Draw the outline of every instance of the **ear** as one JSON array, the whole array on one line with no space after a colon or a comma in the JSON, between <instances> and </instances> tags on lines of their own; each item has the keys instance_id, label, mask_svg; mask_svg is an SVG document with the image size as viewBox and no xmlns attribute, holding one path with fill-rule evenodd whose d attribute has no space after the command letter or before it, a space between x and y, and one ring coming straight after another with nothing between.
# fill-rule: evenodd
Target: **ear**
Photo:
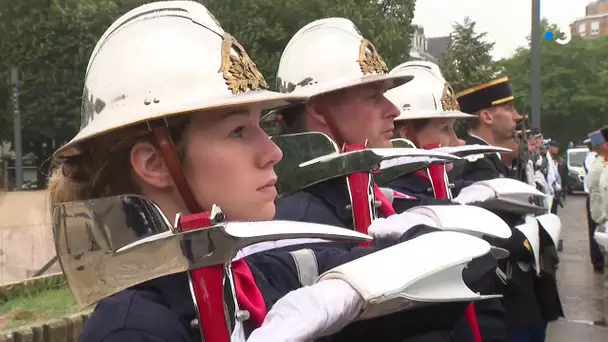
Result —
<instances>
[{"instance_id":1,"label":"ear","mask_svg":"<svg viewBox=\"0 0 608 342\"><path fill-rule=\"evenodd\" d=\"M328 126L327 119L324 114L320 110L325 107L322 103L322 99L318 97L313 97L306 102L306 111L308 116L315 122L322 125Z\"/></svg>"},{"instance_id":2,"label":"ear","mask_svg":"<svg viewBox=\"0 0 608 342\"><path fill-rule=\"evenodd\" d=\"M410 140L408 138L408 134L407 134L408 129L407 129L406 125L399 125L398 128L397 133L400 138L406 139Z\"/></svg>"},{"instance_id":3,"label":"ear","mask_svg":"<svg viewBox=\"0 0 608 342\"><path fill-rule=\"evenodd\" d=\"M138 179L145 184L158 189L165 189L170 187L173 185L173 181L165 162L161 152L153 145L147 142L138 142L132 147L130 154L130 159L131 165Z\"/></svg>"},{"instance_id":4,"label":"ear","mask_svg":"<svg viewBox=\"0 0 608 342\"><path fill-rule=\"evenodd\" d=\"M491 125L493 122L493 117L492 113L488 110L482 110L479 115L480 121L489 125Z\"/></svg>"}]
</instances>

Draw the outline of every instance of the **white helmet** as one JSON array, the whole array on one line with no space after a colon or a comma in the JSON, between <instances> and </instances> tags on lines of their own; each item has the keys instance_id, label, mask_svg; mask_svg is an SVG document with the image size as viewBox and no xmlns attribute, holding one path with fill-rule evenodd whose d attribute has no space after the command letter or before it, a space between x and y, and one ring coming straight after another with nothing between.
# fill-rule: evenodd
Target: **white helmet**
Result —
<instances>
[{"instance_id":1,"label":"white helmet","mask_svg":"<svg viewBox=\"0 0 608 342\"><path fill-rule=\"evenodd\" d=\"M391 71L390 74L399 75L408 75L414 77L413 81L387 91L384 95L401 110L401 114L395 119L396 121L432 118L469 118L474 116L460 112L458 103L454 95L453 89L443 77L438 66L433 63L416 61L407 65L402 64Z\"/></svg>"},{"instance_id":2,"label":"white helmet","mask_svg":"<svg viewBox=\"0 0 608 342\"><path fill-rule=\"evenodd\" d=\"M203 5L193 1L161 1L147 4L132 10L115 21L102 36L92 53L87 70L84 87L80 131L74 139L58 150L55 154L65 156L79 153L77 144L98 135L131 125L191 111L222 108L252 104L260 104L264 110L284 105L293 100L305 100L305 98L266 91L267 84L260 72L239 43L222 29L219 23Z\"/></svg>"},{"instance_id":3,"label":"white helmet","mask_svg":"<svg viewBox=\"0 0 608 342\"><path fill-rule=\"evenodd\" d=\"M404 75L387 75L388 68L372 43L363 37L352 21L344 18L327 18L312 22L300 29L291 39L283 52L278 69L277 80L280 91L284 93L303 93L309 96L314 96L328 92L374 82L386 82L387 89L400 85L410 80L412 76Z\"/></svg>"},{"instance_id":4,"label":"white helmet","mask_svg":"<svg viewBox=\"0 0 608 342\"><path fill-rule=\"evenodd\" d=\"M445 79L438 65L432 62L415 60L411 61L405 62L397 66L391 70L391 73L399 73L403 70L408 70L413 67L420 67L429 69L432 72L438 77L445 80Z\"/></svg>"}]
</instances>

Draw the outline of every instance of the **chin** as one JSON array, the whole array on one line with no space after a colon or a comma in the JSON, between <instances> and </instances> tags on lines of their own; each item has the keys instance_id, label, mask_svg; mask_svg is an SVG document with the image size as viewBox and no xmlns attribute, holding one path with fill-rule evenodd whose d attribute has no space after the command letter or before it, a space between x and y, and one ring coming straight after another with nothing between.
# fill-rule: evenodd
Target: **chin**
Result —
<instances>
[{"instance_id":1,"label":"chin","mask_svg":"<svg viewBox=\"0 0 608 342\"><path fill-rule=\"evenodd\" d=\"M259 205L255 205L250 203L239 206L238 215L226 215L229 221L269 221L274 219L275 213L275 207L274 202L270 202ZM247 208L244 211L243 208Z\"/></svg>"},{"instance_id":2,"label":"chin","mask_svg":"<svg viewBox=\"0 0 608 342\"><path fill-rule=\"evenodd\" d=\"M371 146L367 146L369 147L374 148L392 148L393 146L391 141L389 140L391 139L382 139L380 140L379 140Z\"/></svg>"},{"instance_id":3,"label":"chin","mask_svg":"<svg viewBox=\"0 0 608 342\"><path fill-rule=\"evenodd\" d=\"M256 216L260 217L256 220L262 221L266 221L273 220L275 216L276 210L274 202L271 202L261 207L259 211L256 214Z\"/></svg>"}]
</instances>

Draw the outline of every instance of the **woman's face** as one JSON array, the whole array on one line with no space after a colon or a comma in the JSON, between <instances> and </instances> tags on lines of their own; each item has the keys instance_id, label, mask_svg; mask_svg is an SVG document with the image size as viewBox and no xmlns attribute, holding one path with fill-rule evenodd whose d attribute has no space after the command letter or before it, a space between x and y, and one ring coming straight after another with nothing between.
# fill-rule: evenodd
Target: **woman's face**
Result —
<instances>
[{"instance_id":1,"label":"woman's face","mask_svg":"<svg viewBox=\"0 0 608 342\"><path fill-rule=\"evenodd\" d=\"M434 144L438 143L442 146L462 146L462 141L458 139L454 129L454 126L456 119L450 118L434 118L429 120L428 124L416 133L415 141L422 147L429 144Z\"/></svg>"},{"instance_id":2,"label":"woman's face","mask_svg":"<svg viewBox=\"0 0 608 342\"><path fill-rule=\"evenodd\" d=\"M277 178L273 168L282 157L282 152L268 137L259 124L261 112L259 106L240 109L197 114L193 115L185 136L187 152L183 168L195 198L204 209L209 210L213 204L218 205L229 220L238 221L270 220L274 217L275 211L274 201L277 194L275 186Z\"/></svg>"}]
</instances>

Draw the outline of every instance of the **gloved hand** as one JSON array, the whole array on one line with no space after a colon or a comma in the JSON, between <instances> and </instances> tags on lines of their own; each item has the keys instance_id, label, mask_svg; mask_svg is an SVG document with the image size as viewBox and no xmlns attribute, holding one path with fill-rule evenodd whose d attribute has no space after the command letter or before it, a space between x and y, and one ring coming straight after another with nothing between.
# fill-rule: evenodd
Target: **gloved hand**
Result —
<instances>
[{"instance_id":1,"label":"gloved hand","mask_svg":"<svg viewBox=\"0 0 608 342\"><path fill-rule=\"evenodd\" d=\"M362 297L346 282L336 279L330 279L292 291L276 302L265 318L263 324L250 335L246 342L299 341L311 341L337 332L356 318L360 312L364 304Z\"/></svg>"},{"instance_id":2,"label":"gloved hand","mask_svg":"<svg viewBox=\"0 0 608 342\"><path fill-rule=\"evenodd\" d=\"M604 232L600 232L599 230L596 230L594 234L594 238L602 250L602 252L607 252L608 250L608 233Z\"/></svg>"},{"instance_id":3,"label":"gloved hand","mask_svg":"<svg viewBox=\"0 0 608 342\"><path fill-rule=\"evenodd\" d=\"M596 228L596 231L601 231L603 233L608 233L608 221L604 222L605 223L600 226L601 227Z\"/></svg>"},{"instance_id":4,"label":"gloved hand","mask_svg":"<svg viewBox=\"0 0 608 342\"><path fill-rule=\"evenodd\" d=\"M562 190L562 186L560 184L556 183L555 186L555 192L561 192Z\"/></svg>"},{"instance_id":5,"label":"gloved hand","mask_svg":"<svg viewBox=\"0 0 608 342\"><path fill-rule=\"evenodd\" d=\"M381 218L374 220L368 228L368 234L377 239L398 239L412 227L423 224L433 227L438 227L437 223L430 217L421 214L408 212L398 213L387 218Z\"/></svg>"},{"instance_id":6,"label":"gloved hand","mask_svg":"<svg viewBox=\"0 0 608 342\"><path fill-rule=\"evenodd\" d=\"M469 186L462 189L456 198L454 198L454 201L461 204L467 204L479 202L483 202L496 197L495 191L486 186L478 184L473 184Z\"/></svg>"},{"instance_id":7,"label":"gloved hand","mask_svg":"<svg viewBox=\"0 0 608 342\"><path fill-rule=\"evenodd\" d=\"M541 189L539 190L546 194L548 193L548 185L546 180L543 174L542 173L537 171L534 175L534 182L538 184L539 185Z\"/></svg>"}]
</instances>

